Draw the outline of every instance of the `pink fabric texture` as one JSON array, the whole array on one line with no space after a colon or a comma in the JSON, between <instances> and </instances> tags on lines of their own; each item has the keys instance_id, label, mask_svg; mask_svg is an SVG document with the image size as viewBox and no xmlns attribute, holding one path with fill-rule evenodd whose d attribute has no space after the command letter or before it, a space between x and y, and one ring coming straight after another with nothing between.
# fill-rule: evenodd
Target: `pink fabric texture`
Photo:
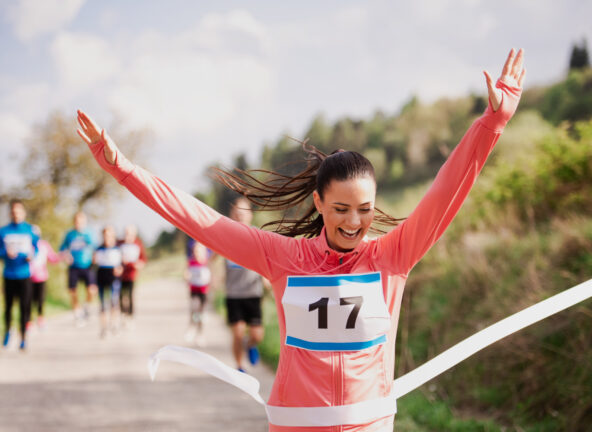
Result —
<instances>
[{"instance_id":1,"label":"pink fabric texture","mask_svg":"<svg viewBox=\"0 0 592 432\"><path fill-rule=\"evenodd\" d=\"M174 225L209 248L236 263L259 273L272 283L276 304L281 340L285 342L286 330L284 312L281 303L288 275L321 274L353 274L381 271L384 298L392 318L387 343L356 352L318 352L287 346L282 341L278 370L268 404L278 406L328 406L349 404L387 396L391 390L394 370L395 339L404 286L410 270L440 237L459 210L504 128L516 109L521 91L498 81L497 86L503 93L502 103L495 113L489 105L483 115L475 121L441 168L429 190L415 209L404 222L383 236L362 241L353 251L341 253L329 248L324 232L314 239L290 238L241 224L221 215L190 195L178 190L141 168L134 165L118 152L115 165L108 164L103 155L103 142L91 148L100 165L144 203ZM281 427L270 424L270 430L275 432L304 431L324 432L335 431L376 431L386 429L392 420L387 418L364 425L347 425L328 427Z\"/></svg>"},{"instance_id":2,"label":"pink fabric texture","mask_svg":"<svg viewBox=\"0 0 592 432\"><path fill-rule=\"evenodd\" d=\"M47 281L49 276L48 272L47 263L56 263L60 261L60 256L55 252L50 244L46 240L40 239L38 243L38 251L35 257L30 263L31 279L34 283Z\"/></svg>"}]
</instances>

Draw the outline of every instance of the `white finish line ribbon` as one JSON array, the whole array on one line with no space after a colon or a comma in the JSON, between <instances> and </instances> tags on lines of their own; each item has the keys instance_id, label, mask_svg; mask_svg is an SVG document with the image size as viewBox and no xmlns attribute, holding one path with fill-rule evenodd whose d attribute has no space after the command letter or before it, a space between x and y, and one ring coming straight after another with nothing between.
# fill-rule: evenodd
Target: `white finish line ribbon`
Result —
<instances>
[{"instance_id":1,"label":"white finish line ribbon","mask_svg":"<svg viewBox=\"0 0 592 432\"><path fill-rule=\"evenodd\" d=\"M396 412L396 400L420 386L491 344L530 325L592 297L592 279L591 279L514 314L482 330L450 348L412 371L394 380L392 394L383 399L344 406L328 407L309 407L305 408L275 407L267 405L259 394L260 385L257 379L247 374L238 371L224 364L212 356L199 351L177 346L165 346L151 356L148 367L153 381L160 361L167 360L185 364L201 370L239 388L265 406L269 421L273 424L284 426L318 426L348 424L361 424L369 417L368 421ZM301 410L310 410L315 419L314 424L301 424L309 421L307 414ZM389 414L384 406L387 402L395 405ZM374 414L368 411L374 405L378 411ZM348 418L347 422L340 421L345 414ZM295 410L296 416L290 415L290 410Z\"/></svg>"}]
</instances>

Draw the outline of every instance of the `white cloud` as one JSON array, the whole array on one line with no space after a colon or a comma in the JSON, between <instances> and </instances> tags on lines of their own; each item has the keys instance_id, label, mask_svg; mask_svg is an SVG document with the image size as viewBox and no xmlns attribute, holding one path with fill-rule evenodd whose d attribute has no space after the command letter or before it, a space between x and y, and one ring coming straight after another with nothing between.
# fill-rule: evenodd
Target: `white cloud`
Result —
<instances>
[{"instance_id":1,"label":"white cloud","mask_svg":"<svg viewBox=\"0 0 592 432\"><path fill-rule=\"evenodd\" d=\"M0 111L13 115L17 115L28 121L33 121L46 114L48 110L48 104L51 103L51 89L48 83L42 82L28 83L14 85L9 88L1 88Z\"/></svg>"},{"instance_id":2,"label":"white cloud","mask_svg":"<svg viewBox=\"0 0 592 432\"><path fill-rule=\"evenodd\" d=\"M60 82L64 90L73 93L80 92L114 75L119 71L120 63L113 49L105 40L92 35L61 32L52 43L51 50L55 66L58 73Z\"/></svg>"},{"instance_id":3,"label":"white cloud","mask_svg":"<svg viewBox=\"0 0 592 432\"><path fill-rule=\"evenodd\" d=\"M75 17L86 0L19 0L18 3L9 9L9 15L13 23L15 34L22 41L26 42L31 40L40 35L58 30L68 23Z\"/></svg>"},{"instance_id":4,"label":"white cloud","mask_svg":"<svg viewBox=\"0 0 592 432\"><path fill-rule=\"evenodd\" d=\"M190 31L170 36L153 32L145 34L134 43L118 78L109 93L110 106L119 113L133 126L140 127L148 125L167 138L190 134L207 134L241 121L238 115L247 110L251 116L260 102L272 98L275 85L274 70L267 55L269 43L265 30L249 13L235 10L225 15L215 14L207 15Z\"/></svg>"},{"instance_id":5,"label":"white cloud","mask_svg":"<svg viewBox=\"0 0 592 432\"><path fill-rule=\"evenodd\" d=\"M23 155L22 144L29 132L29 126L23 121L21 117L9 112L0 112L0 131L2 131L2 139L0 142L0 151L3 156L0 160L0 187L6 188L15 186L20 180L20 157Z\"/></svg>"},{"instance_id":6,"label":"white cloud","mask_svg":"<svg viewBox=\"0 0 592 432\"><path fill-rule=\"evenodd\" d=\"M2 132L3 153L10 150L18 147L27 136L29 132L29 127L20 117L12 113L4 112L0 112L0 129Z\"/></svg>"}]
</instances>

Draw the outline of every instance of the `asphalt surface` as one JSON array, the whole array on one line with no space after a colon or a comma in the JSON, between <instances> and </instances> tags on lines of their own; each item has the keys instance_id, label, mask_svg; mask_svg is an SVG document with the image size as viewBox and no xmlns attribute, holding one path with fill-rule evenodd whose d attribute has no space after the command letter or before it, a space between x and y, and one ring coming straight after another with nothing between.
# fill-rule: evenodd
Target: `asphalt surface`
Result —
<instances>
[{"instance_id":1,"label":"asphalt surface","mask_svg":"<svg viewBox=\"0 0 592 432\"><path fill-rule=\"evenodd\" d=\"M136 295L136 314L134 325L100 340L97 310L92 311L86 327L76 327L72 313L68 313L49 319L44 332L34 327L30 332L26 353L17 349L18 337L13 337L8 347L0 350L0 432L43 431L224 431L228 432L267 431L267 423L263 407L236 388L184 365L162 361L154 382L150 381L147 366L148 357L159 348L169 344L196 347L185 340L188 321L188 292L184 282L174 279L159 279L139 285ZM230 366L234 366L230 350L230 333L222 318L210 311L206 325L206 345L201 350L213 355ZM274 373L261 364L247 370L262 382L261 395L266 399L271 388Z\"/></svg>"}]
</instances>

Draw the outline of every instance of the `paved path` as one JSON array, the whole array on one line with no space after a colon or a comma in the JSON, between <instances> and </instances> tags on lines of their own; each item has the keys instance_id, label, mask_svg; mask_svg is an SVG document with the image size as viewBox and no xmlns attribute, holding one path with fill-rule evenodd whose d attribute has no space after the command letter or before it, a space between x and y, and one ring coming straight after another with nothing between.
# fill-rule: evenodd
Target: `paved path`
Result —
<instances>
[{"instance_id":1,"label":"paved path","mask_svg":"<svg viewBox=\"0 0 592 432\"><path fill-rule=\"evenodd\" d=\"M47 328L43 333L33 328L29 338L29 349L23 354L13 344L0 352L0 432L43 431L198 431L255 432L268 430L263 407L237 389L186 366L162 361L155 382L150 381L147 370L147 361L150 354L166 344L185 345L184 336L188 319L188 297L185 283L172 279L162 279L144 283L138 289L135 327L100 340L98 318L95 313L85 328L76 328L70 313L49 320ZM203 350L232 366L229 332L220 317L210 312L207 324L207 346ZM262 382L261 395L267 399L273 378L273 373L261 364L249 371Z\"/></svg>"}]
</instances>

